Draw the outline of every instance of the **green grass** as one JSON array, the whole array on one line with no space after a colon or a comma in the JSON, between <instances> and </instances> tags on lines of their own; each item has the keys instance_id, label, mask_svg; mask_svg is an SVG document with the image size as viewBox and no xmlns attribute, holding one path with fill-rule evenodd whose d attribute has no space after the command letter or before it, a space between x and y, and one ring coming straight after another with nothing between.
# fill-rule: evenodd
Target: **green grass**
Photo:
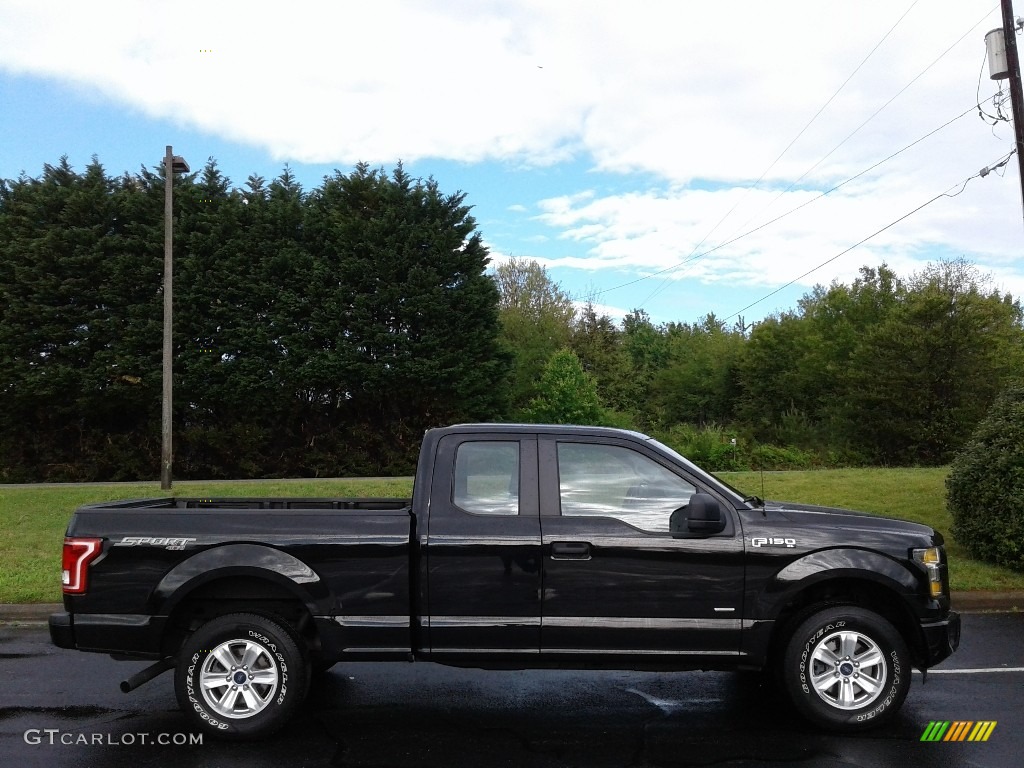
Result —
<instances>
[{"instance_id":1,"label":"green grass","mask_svg":"<svg viewBox=\"0 0 1024 768\"><path fill-rule=\"evenodd\" d=\"M947 469L852 469L764 473L763 480L756 472L722 473L723 478L745 491L771 498L850 508L923 523L938 529L946 538L951 560L951 581L953 590L1024 590L1024 574L971 560L950 535L951 519L945 505L944 481ZM53 488L0 487L0 603L60 602L60 552L64 530L71 514L80 504L119 499L164 496L156 482L124 485L70 485ZM354 481L254 481L250 483L175 482L176 496L289 496L293 497L410 496L412 482L407 479Z\"/></svg>"},{"instance_id":2,"label":"green grass","mask_svg":"<svg viewBox=\"0 0 1024 768\"><path fill-rule=\"evenodd\" d=\"M59 487L35 488L9 486L0 488L0 603L61 602L60 559L64 531L75 508L83 504L120 499L166 497L157 483L100 485L70 485ZM304 497L411 496L412 479L386 479L359 481L258 481L239 483L175 482L174 494L178 496L275 496Z\"/></svg>"},{"instance_id":3,"label":"green grass","mask_svg":"<svg viewBox=\"0 0 1024 768\"><path fill-rule=\"evenodd\" d=\"M952 536L952 518L946 506L945 484L948 468L878 469L880 468L779 472L766 472L763 476L764 489L762 494L762 476L756 472L719 473L723 479L745 492L773 499L847 508L925 524L935 528L945 537L950 563L950 588L957 591L990 590L1024 590L1024 574L971 559L965 550Z\"/></svg>"}]
</instances>

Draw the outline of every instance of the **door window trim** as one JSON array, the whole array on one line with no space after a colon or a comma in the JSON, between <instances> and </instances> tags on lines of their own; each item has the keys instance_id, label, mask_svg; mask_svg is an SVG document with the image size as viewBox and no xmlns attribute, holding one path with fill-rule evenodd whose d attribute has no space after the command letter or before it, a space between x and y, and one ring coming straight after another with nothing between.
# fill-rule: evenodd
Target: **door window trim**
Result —
<instances>
[{"instance_id":1,"label":"door window trim","mask_svg":"<svg viewBox=\"0 0 1024 768\"><path fill-rule=\"evenodd\" d=\"M645 443L624 438L563 434L544 434L538 436L539 496L541 518L557 517L568 520L602 519L613 520L631 528L640 534L683 541L734 536L737 529L736 510L732 500L713 486L687 472L685 466L681 466L660 454ZM652 531L639 528L620 518L609 516L582 516L562 515L557 447L558 443L591 444L617 446L633 450L651 460L695 488L697 493L705 493L714 497L720 504L726 523L723 531L707 536L679 537L670 532Z\"/></svg>"}]
</instances>

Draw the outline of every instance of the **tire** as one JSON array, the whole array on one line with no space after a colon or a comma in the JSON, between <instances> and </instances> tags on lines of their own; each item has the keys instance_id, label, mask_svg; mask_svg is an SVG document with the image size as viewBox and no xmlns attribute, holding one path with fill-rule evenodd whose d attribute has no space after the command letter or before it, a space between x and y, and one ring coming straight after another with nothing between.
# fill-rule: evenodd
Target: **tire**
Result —
<instances>
[{"instance_id":1,"label":"tire","mask_svg":"<svg viewBox=\"0 0 1024 768\"><path fill-rule=\"evenodd\" d=\"M203 732L228 740L252 740L270 735L286 724L307 695L310 675L306 656L293 630L268 618L252 614L231 614L216 618L203 625L187 639L183 645L175 673L175 692L180 707L188 719Z\"/></svg>"},{"instance_id":2,"label":"tire","mask_svg":"<svg viewBox=\"0 0 1024 768\"><path fill-rule=\"evenodd\" d=\"M890 622L873 612L852 606L834 606L816 612L798 625L787 643L782 663L781 676L786 691L798 711L813 724L832 730L855 731L882 725L896 715L907 695L911 678L911 662L905 642Z\"/></svg>"}]
</instances>

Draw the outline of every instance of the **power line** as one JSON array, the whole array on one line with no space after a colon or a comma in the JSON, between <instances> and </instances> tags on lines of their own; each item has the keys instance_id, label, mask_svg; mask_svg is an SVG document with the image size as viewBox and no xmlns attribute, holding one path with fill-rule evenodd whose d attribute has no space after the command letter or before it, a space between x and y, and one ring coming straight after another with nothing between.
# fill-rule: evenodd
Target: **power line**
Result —
<instances>
[{"instance_id":1,"label":"power line","mask_svg":"<svg viewBox=\"0 0 1024 768\"><path fill-rule=\"evenodd\" d=\"M921 205L832 257L734 313L723 319L724 322L740 315L747 310L780 292L870 240L928 206L942 197L955 197L962 193L969 182L976 178L984 177L989 173L1006 165L1016 151L1015 148L1002 160L969 177L962 182L954 185L944 192L937 195ZM960 187L960 191L954 194L950 194L950 190L957 188Z\"/></svg>"},{"instance_id":2,"label":"power line","mask_svg":"<svg viewBox=\"0 0 1024 768\"><path fill-rule=\"evenodd\" d=\"M831 150L803 173L787 187L777 194L767 205L764 210L771 207L777 200L790 191L800 182L851 139L872 121L876 117L912 86L931 69L957 46L969 35L973 33L976 28L998 8L998 6L995 6L975 23L975 24L951 45L946 49L908 83L889 99L865 120L853 131L849 134ZM693 257L693 252L685 259L674 267L655 273L650 276L655 276L683 266L688 263L695 261L712 252L733 242L749 233L745 234L721 244L715 248ZM860 68L888 36L910 11L916 5L916 1L900 18L883 38L868 55L857 69L859 70ZM695 246L694 251L702 245L707 239L736 208L739 204L739 200L733 206L701 241ZM659 293L667 284L667 277L662 285L651 293L643 303L645 303ZM756 188L768 171L766 170L756 182L748 190ZM776 160L768 170L775 165L778 161L792 145L797 140L794 139L783 153ZM841 90L846 84L850 78L838 89ZM625 286L618 286L609 290L614 290L619 287ZM831 97L834 99L838 92ZM757 231L758 227L750 232ZM812 121L817 117L817 113ZM832 99L828 100L830 104ZM977 107L981 107L978 103ZM801 136L804 131L801 131ZM775 219L772 222L779 220ZM804 127L805 131L807 126ZM820 199L820 197L814 199ZM821 110L819 110L819 115ZM632 283L627 283L627 285Z\"/></svg>"},{"instance_id":3,"label":"power line","mask_svg":"<svg viewBox=\"0 0 1024 768\"><path fill-rule=\"evenodd\" d=\"M714 247L695 255L692 253L683 260L671 266L612 287L594 292L595 296L607 293L642 282L679 268L728 246L773 224L815 202L872 171L929 138L953 123L978 109L981 105L975 104L951 119L907 145L851 177L790 210Z\"/></svg>"},{"instance_id":4,"label":"power line","mask_svg":"<svg viewBox=\"0 0 1024 768\"><path fill-rule=\"evenodd\" d=\"M860 70L917 4L920 0L914 0L907 9L875 45L853 71L818 110L772 162L761 174L755 182L746 189L747 192L757 189L767 175L789 151ZM693 255L736 209L742 201L738 200L694 247L686 260L680 264L688 262ZM649 301L667 285L667 278L641 303L641 307Z\"/></svg>"},{"instance_id":5,"label":"power line","mask_svg":"<svg viewBox=\"0 0 1024 768\"><path fill-rule=\"evenodd\" d=\"M908 83L889 99L844 139L780 193L776 197L769 206L776 200L795 186L865 127L869 123L905 92L957 46L997 9L995 7L979 20L955 42L944 51Z\"/></svg>"},{"instance_id":6,"label":"power line","mask_svg":"<svg viewBox=\"0 0 1024 768\"><path fill-rule=\"evenodd\" d=\"M779 161L831 103L854 77L878 49L913 9L918 4L919 0L915 0L885 34L882 38L871 50L854 70L790 143L755 183L754 188Z\"/></svg>"}]
</instances>

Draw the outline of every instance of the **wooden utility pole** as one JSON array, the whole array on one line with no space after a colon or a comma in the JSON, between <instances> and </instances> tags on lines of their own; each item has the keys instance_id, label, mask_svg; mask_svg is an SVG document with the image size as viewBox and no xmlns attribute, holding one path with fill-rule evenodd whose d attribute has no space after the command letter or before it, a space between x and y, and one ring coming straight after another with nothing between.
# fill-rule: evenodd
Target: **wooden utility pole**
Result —
<instances>
[{"instance_id":1,"label":"wooden utility pole","mask_svg":"<svg viewBox=\"0 0 1024 768\"><path fill-rule=\"evenodd\" d=\"M164 161L165 181L164 236L163 328L162 367L162 409L161 490L170 490L172 485L173 448L172 443L172 420L173 326L173 180L175 172L189 172L189 166L181 156L173 155L172 146L167 145Z\"/></svg>"},{"instance_id":2,"label":"wooden utility pole","mask_svg":"<svg viewBox=\"0 0 1024 768\"><path fill-rule=\"evenodd\" d=\"M1016 40L1016 26L1013 14L1012 0L1001 0L1002 16L1010 95L1019 171L1021 184L1022 212L1024 212L1024 92L1022 88L1018 50Z\"/></svg>"},{"instance_id":3,"label":"wooden utility pole","mask_svg":"<svg viewBox=\"0 0 1024 768\"><path fill-rule=\"evenodd\" d=\"M173 273L173 156L172 147L168 144L164 162L165 180L164 252L163 313L162 384L162 439L161 462L161 490L170 490L172 482L172 353Z\"/></svg>"}]
</instances>

